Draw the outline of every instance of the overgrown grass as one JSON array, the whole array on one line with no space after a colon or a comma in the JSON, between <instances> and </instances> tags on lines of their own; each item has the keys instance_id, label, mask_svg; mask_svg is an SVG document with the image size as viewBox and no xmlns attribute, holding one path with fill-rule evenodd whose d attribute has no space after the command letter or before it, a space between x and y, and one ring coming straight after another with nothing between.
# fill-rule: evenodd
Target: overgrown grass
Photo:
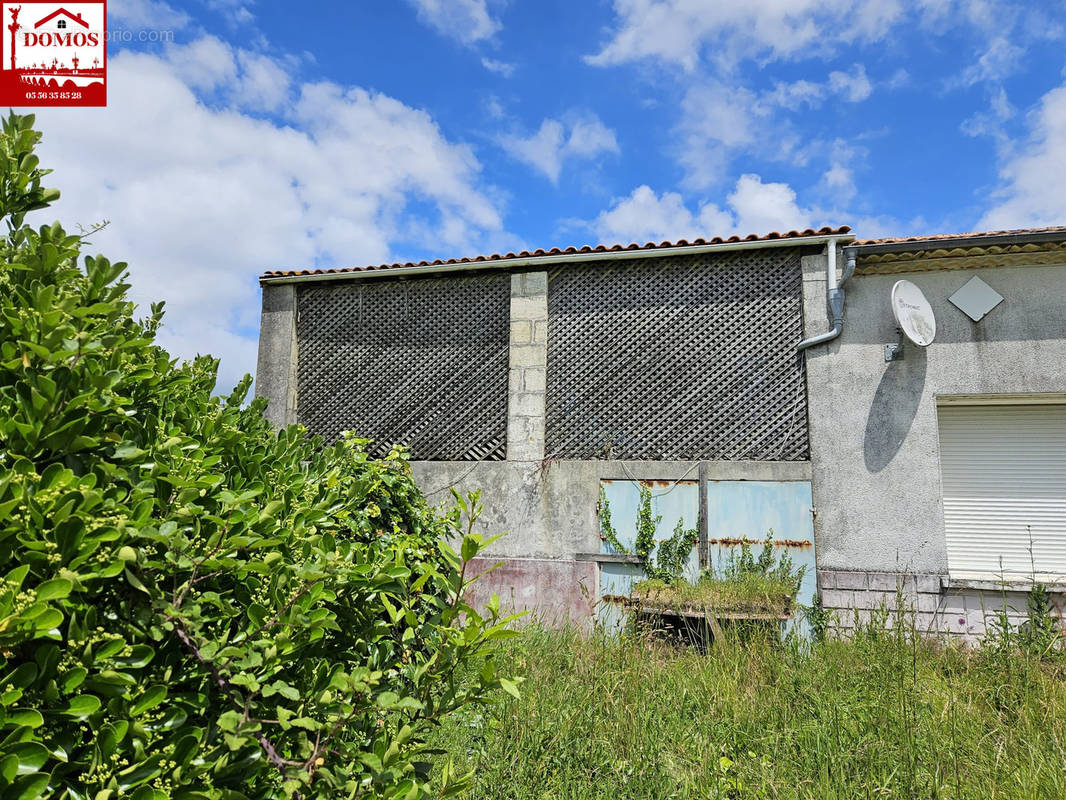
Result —
<instances>
[{"instance_id":1,"label":"overgrown grass","mask_svg":"<svg viewBox=\"0 0 1066 800\"><path fill-rule=\"evenodd\" d=\"M705 655L638 636L614 638L532 628L500 652L508 670L526 676L520 696L449 718L439 732L438 746L476 777L468 795L479 800L497 798L649 799L682 798L1066 798L1066 670L1060 660L1042 661L1003 643L978 649L920 640L901 627L896 632L871 629L848 641L834 640L809 648L771 643L722 641Z\"/></svg>"}]
</instances>

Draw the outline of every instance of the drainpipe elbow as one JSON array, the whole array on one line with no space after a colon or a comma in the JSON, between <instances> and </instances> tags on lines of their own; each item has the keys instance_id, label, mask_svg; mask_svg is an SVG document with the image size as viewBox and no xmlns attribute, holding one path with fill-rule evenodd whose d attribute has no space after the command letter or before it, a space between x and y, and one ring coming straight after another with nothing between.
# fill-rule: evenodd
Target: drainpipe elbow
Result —
<instances>
[{"instance_id":1,"label":"drainpipe elbow","mask_svg":"<svg viewBox=\"0 0 1066 800\"><path fill-rule=\"evenodd\" d=\"M845 258L845 267L837 287L842 286L847 280L851 278L855 271L856 267L858 248L853 246L843 248L843 254Z\"/></svg>"},{"instance_id":2,"label":"drainpipe elbow","mask_svg":"<svg viewBox=\"0 0 1066 800\"><path fill-rule=\"evenodd\" d=\"M843 324L842 320L836 320L830 330L822 334L801 341L797 346L797 351L801 352L811 347L831 341L839 336L843 328Z\"/></svg>"},{"instance_id":3,"label":"drainpipe elbow","mask_svg":"<svg viewBox=\"0 0 1066 800\"><path fill-rule=\"evenodd\" d=\"M841 288L834 288L828 292L827 303L828 315L832 323L830 330L825 333L801 341L797 346L797 351L801 352L807 348L831 341L839 336L843 330L844 316L845 294Z\"/></svg>"}]
</instances>

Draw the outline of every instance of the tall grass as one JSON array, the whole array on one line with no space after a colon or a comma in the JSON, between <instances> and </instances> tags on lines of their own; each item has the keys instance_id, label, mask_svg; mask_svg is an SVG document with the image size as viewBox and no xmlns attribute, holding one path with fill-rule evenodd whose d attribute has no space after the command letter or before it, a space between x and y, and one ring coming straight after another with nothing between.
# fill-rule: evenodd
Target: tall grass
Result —
<instances>
[{"instance_id":1,"label":"tall grass","mask_svg":"<svg viewBox=\"0 0 1066 800\"><path fill-rule=\"evenodd\" d=\"M923 640L900 626L893 632L872 626L848 640L832 640L809 648L768 642L721 641L706 655L641 636L611 637L532 628L500 652L509 669L525 677L520 699L507 698L488 707L465 711L443 724L436 744L461 767L475 772L471 798L572 798L576 799L699 798L1066 798L1066 671L1060 661L1042 661L1004 644L975 649Z\"/></svg>"}]
</instances>

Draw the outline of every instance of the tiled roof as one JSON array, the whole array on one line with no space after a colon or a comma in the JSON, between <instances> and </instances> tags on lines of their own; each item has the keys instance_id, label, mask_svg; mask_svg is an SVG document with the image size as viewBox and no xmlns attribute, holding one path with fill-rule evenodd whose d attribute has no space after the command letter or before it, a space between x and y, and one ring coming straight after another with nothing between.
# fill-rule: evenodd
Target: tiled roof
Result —
<instances>
[{"instance_id":1,"label":"tiled roof","mask_svg":"<svg viewBox=\"0 0 1066 800\"><path fill-rule=\"evenodd\" d=\"M907 243L916 243L949 239L978 239L986 237L992 237L1050 233L1061 233L1066 239L1066 226L1052 226L1048 227L961 233L925 235L902 237L895 237L860 240L856 241L852 244L856 246Z\"/></svg>"},{"instance_id":2,"label":"tiled roof","mask_svg":"<svg viewBox=\"0 0 1066 800\"><path fill-rule=\"evenodd\" d=\"M664 241L659 243L649 242L644 244L583 246L530 251L453 259L386 264L371 266L301 270L270 270L261 275L261 280L267 280L272 278L350 273L421 267L450 267L546 256L587 255L585 254L631 251L657 251L694 246L766 241L819 236L844 235L850 232L850 226L841 226L836 228L824 227L817 229L793 230L785 233L773 232L763 235L751 234L744 237L732 236L727 238L717 237L710 239L697 238L690 241L682 239L676 242Z\"/></svg>"}]
</instances>

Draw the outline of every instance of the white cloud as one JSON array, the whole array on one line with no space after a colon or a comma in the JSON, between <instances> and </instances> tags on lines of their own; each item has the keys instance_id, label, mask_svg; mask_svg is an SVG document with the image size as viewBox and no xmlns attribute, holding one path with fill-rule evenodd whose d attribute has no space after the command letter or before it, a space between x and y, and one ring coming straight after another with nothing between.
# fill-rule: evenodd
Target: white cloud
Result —
<instances>
[{"instance_id":1,"label":"white cloud","mask_svg":"<svg viewBox=\"0 0 1066 800\"><path fill-rule=\"evenodd\" d=\"M1004 162L1000 170L1002 185L996 196L998 201L984 215L979 224L982 229L993 229L1055 225L1066 223L1066 196L1058 179L1066 170L1066 85L1054 89L1044 95L1039 105L1030 116L1030 136L1026 141L1014 144L1013 149L1003 154Z\"/></svg>"},{"instance_id":2,"label":"white cloud","mask_svg":"<svg viewBox=\"0 0 1066 800\"><path fill-rule=\"evenodd\" d=\"M1015 72L1025 55L1027 43L1063 37L1062 10L1057 13L1045 3L1027 3L1020 0L612 0L616 19L608 42L595 54L585 58L589 63L603 67L648 59L695 73L702 63L711 65L719 76L729 76L738 64L748 59L763 68L770 61L796 61L840 55L848 45L885 41L892 47L899 39L896 30L905 30L908 37L919 29L937 36L952 28L966 29L977 37L972 46L977 55L974 63L949 82L949 88L999 80Z\"/></svg>"},{"instance_id":3,"label":"white cloud","mask_svg":"<svg viewBox=\"0 0 1066 800\"><path fill-rule=\"evenodd\" d=\"M395 258L396 248L467 249L501 233L501 219L489 191L479 186L479 164L469 147L448 141L429 115L388 96L325 82L295 85L285 104L293 108L288 125L259 118L229 106L204 105L198 90L226 96L260 85L258 94L245 99L251 113L272 109L279 94L263 82L272 69L258 57L208 40L167 50L162 56L120 51L109 64L109 106L105 109L38 109L38 123L43 132L42 163L56 169L50 181L64 193L54 212L71 229L106 219L112 224L91 239L91 249L130 263L134 298L144 309L149 301L165 298L169 310L161 338L185 358L205 351L223 357L221 387L229 387L243 372L254 371L259 304L256 276L268 268L377 263Z\"/></svg>"},{"instance_id":4,"label":"white cloud","mask_svg":"<svg viewBox=\"0 0 1066 800\"><path fill-rule=\"evenodd\" d=\"M619 149L614 132L608 128L594 114L577 118L573 121L568 139L565 148L566 153L588 158L594 157L602 152L612 152L617 153Z\"/></svg>"},{"instance_id":5,"label":"white cloud","mask_svg":"<svg viewBox=\"0 0 1066 800\"><path fill-rule=\"evenodd\" d=\"M867 76L863 65L857 63L850 72L836 71L831 72L829 76L829 89L849 102L860 102L868 98L872 92L872 85Z\"/></svg>"},{"instance_id":6,"label":"white cloud","mask_svg":"<svg viewBox=\"0 0 1066 800\"><path fill-rule=\"evenodd\" d=\"M819 188L835 209L846 207L858 194L855 178L855 162L867 156L865 148L843 139L838 139L833 142L829 156L829 165L822 178Z\"/></svg>"},{"instance_id":7,"label":"white cloud","mask_svg":"<svg viewBox=\"0 0 1066 800\"><path fill-rule=\"evenodd\" d=\"M730 157L734 151L756 147L766 129L765 123L771 112L767 104L761 102L755 93L743 87L732 87L717 82L693 86L686 93L681 104L681 117L675 132L678 139L677 159L685 171L685 182L690 187L705 188L718 182L724 174Z\"/></svg>"},{"instance_id":8,"label":"white cloud","mask_svg":"<svg viewBox=\"0 0 1066 800\"><path fill-rule=\"evenodd\" d=\"M640 242L697 238L719 235L732 229L733 221L731 216L712 205L705 205L694 214L686 207L680 193L666 192L658 196L648 185L640 185L628 197L618 200L609 210L602 212L592 224L593 229L602 242L619 243L633 241Z\"/></svg>"},{"instance_id":9,"label":"white cloud","mask_svg":"<svg viewBox=\"0 0 1066 800\"><path fill-rule=\"evenodd\" d=\"M489 95L484 102L484 108L489 117L493 119L500 120L504 118L506 112L503 104L498 97L494 95Z\"/></svg>"},{"instance_id":10,"label":"white cloud","mask_svg":"<svg viewBox=\"0 0 1066 800\"><path fill-rule=\"evenodd\" d=\"M782 110L794 112L805 106L814 109L833 97L848 102L861 102L870 96L874 88L862 64L855 64L849 71L831 71L824 81L799 80L794 82L778 82L773 89L758 93L744 87L715 81L694 84L686 92L681 104L681 117L675 129L677 139L676 156L684 171L686 187L701 189L716 185L725 174L732 158L739 152L751 152L768 159L805 165L815 151L828 149L826 143L801 136Z\"/></svg>"},{"instance_id":11,"label":"white cloud","mask_svg":"<svg viewBox=\"0 0 1066 800\"><path fill-rule=\"evenodd\" d=\"M248 6L254 5L254 0L250 2L246 2L246 0L207 0L207 5L224 16L227 21L234 25L248 24L254 20L254 15Z\"/></svg>"},{"instance_id":12,"label":"white cloud","mask_svg":"<svg viewBox=\"0 0 1066 800\"><path fill-rule=\"evenodd\" d=\"M502 28L501 23L490 14L487 5L487 0L410 0L416 7L419 19L439 32L468 45L490 38Z\"/></svg>"},{"instance_id":13,"label":"white cloud","mask_svg":"<svg viewBox=\"0 0 1066 800\"><path fill-rule=\"evenodd\" d=\"M976 62L967 67L957 79L949 82L949 86L971 86L985 81L1000 82L1017 69L1025 54L1025 49L1011 42L1004 36L997 36L991 40Z\"/></svg>"},{"instance_id":14,"label":"white cloud","mask_svg":"<svg viewBox=\"0 0 1066 800\"><path fill-rule=\"evenodd\" d=\"M745 174L740 177L734 190L727 199L736 219L735 228L738 232L743 231L763 234L773 231L785 231L810 227L812 223L813 210L801 208L797 203L795 191L786 183L763 183L759 175Z\"/></svg>"},{"instance_id":15,"label":"white cloud","mask_svg":"<svg viewBox=\"0 0 1066 800\"><path fill-rule=\"evenodd\" d=\"M1015 116L1016 110L1010 102L1005 90L1000 85L990 96L988 109L976 112L961 123L960 129L964 134L975 137L980 136L989 136L993 138L1002 153L1009 149L1011 141L1005 129L1005 123Z\"/></svg>"},{"instance_id":16,"label":"white cloud","mask_svg":"<svg viewBox=\"0 0 1066 800\"><path fill-rule=\"evenodd\" d=\"M759 102L796 111L805 105L810 108L818 108L830 97L835 97L848 102L861 102L871 95L873 87L862 64L855 64L850 71L832 71L825 82L814 82L803 79L793 82L780 82L775 85L774 89L763 94Z\"/></svg>"},{"instance_id":17,"label":"white cloud","mask_svg":"<svg viewBox=\"0 0 1066 800\"><path fill-rule=\"evenodd\" d=\"M501 137L500 143L511 156L532 166L550 179L553 183L557 183L565 160L573 158L592 159L604 153L619 153L615 132L605 126L599 118L592 114L570 115L565 123L551 118L545 119L536 133L529 136L508 135Z\"/></svg>"},{"instance_id":18,"label":"white cloud","mask_svg":"<svg viewBox=\"0 0 1066 800\"><path fill-rule=\"evenodd\" d=\"M688 71L695 69L703 53L722 66L729 66L744 58L787 59L815 55L832 51L841 43L858 39L877 40L901 17L902 10L900 2L881 0L614 0L617 26L609 42L595 55L587 58L589 63L604 66L649 58L677 65Z\"/></svg>"},{"instance_id":19,"label":"white cloud","mask_svg":"<svg viewBox=\"0 0 1066 800\"><path fill-rule=\"evenodd\" d=\"M638 186L628 197L617 200L611 208L601 213L590 225L602 242L654 241L722 237L733 235L761 234L809 227L816 211L798 206L795 192L785 183L763 183L760 175L744 174L737 181L732 192L726 198L728 209L723 209L713 203L704 203L694 212L689 209L680 194L668 191L658 195L647 185Z\"/></svg>"},{"instance_id":20,"label":"white cloud","mask_svg":"<svg viewBox=\"0 0 1066 800\"><path fill-rule=\"evenodd\" d=\"M492 59L486 57L482 57L481 62L484 67L491 72L498 74L506 78L511 77L515 68L514 64Z\"/></svg>"}]
</instances>

